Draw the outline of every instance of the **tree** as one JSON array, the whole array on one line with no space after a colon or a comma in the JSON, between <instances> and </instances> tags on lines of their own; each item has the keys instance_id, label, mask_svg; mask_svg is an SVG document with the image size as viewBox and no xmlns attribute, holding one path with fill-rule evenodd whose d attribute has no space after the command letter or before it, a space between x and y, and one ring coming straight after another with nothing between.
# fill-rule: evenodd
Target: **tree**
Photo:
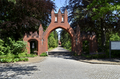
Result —
<instances>
[{"instance_id":1,"label":"tree","mask_svg":"<svg viewBox=\"0 0 120 79\"><path fill-rule=\"evenodd\" d=\"M47 26L50 21L50 17L49 19L51 12L51 11L54 7L55 10L55 3L54 5L53 1L49 0L0 0L0 33L1 38L10 37L14 38L15 40L19 40L17 39L22 38L25 33L25 32L34 31L38 30L40 23L42 24L44 29L47 28L44 26Z\"/></svg>"},{"instance_id":2,"label":"tree","mask_svg":"<svg viewBox=\"0 0 120 79\"><path fill-rule=\"evenodd\" d=\"M61 46L67 48L65 49L71 50L71 37L69 33L68 33L64 30L62 30L60 34L61 34L61 39L60 37L61 42Z\"/></svg>"},{"instance_id":3,"label":"tree","mask_svg":"<svg viewBox=\"0 0 120 79\"><path fill-rule=\"evenodd\" d=\"M48 38L48 47L50 48L54 48L58 46L58 36L56 31L55 30L51 32Z\"/></svg>"},{"instance_id":4,"label":"tree","mask_svg":"<svg viewBox=\"0 0 120 79\"><path fill-rule=\"evenodd\" d=\"M92 20L99 21L100 21L100 27L97 27L100 29L101 33L102 46L106 44L105 43L106 36L105 36L107 31L108 32L110 33L111 30L109 29L116 29L113 27L117 25L113 25L113 22L117 22L119 19L116 19L116 21L114 19L118 17L118 14L117 17L113 13L113 11L117 10L115 11L120 11L120 7L119 3L120 1L118 0L98 0L100 1L96 0L93 0L93 2L87 6L88 10L91 10L93 12L91 14ZM117 27L118 29L118 26Z\"/></svg>"},{"instance_id":5,"label":"tree","mask_svg":"<svg viewBox=\"0 0 120 79\"><path fill-rule=\"evenodd\" d=\"M120 11L120 3L119 5L120 0L93 0L93 2L91 4L87 6L88 10L92 10L92 19L95 20L101 18L105 18L107 14L111 14L111 12L116 11L114 10L119 11Z\"/></svg>"},{"instance_id":6,"label":"tree","mask_svg":"<svg viewBox=\"0 0 120 79\"><path fill-rule=\"evenodd\" d=\"M49 47L55 48L56 46L56 41L54 37L50 37L49 42Z\"/></svg>"},{"instance_id":7,"label":"tree","mask_svg":"<svg viewBox=\"0 0 120 79\"><path fill-rule=\"evenodd\" d=\"M116 34L112 34L110 38L110 41L120 41L120 35L119 37L118 33L114 33Z\"/></svg>"},{"instance_id":8,"label":"tree","mask_svg":"<svg viewBox=\"0 0 120 79\"><path fill-rule=\"evenodd\" d=\"M95 31L96 35L98 44L98 48L101 47L105 48L104 47L106 43L106 39L108 40L110 37L110 33L119 32L120 32L120 26L119 28L120 23L120 19L119 15L120 16L119 12L120 10L119 3L120 1L118 0L69 0L69 1L68 5L64 6L63 9L63 11L66 7L67 8L69 13L69 23L71 20L71 26L73 27L74 31L77 25L78 24L79 24L81 32L85 32L85 33L89 32L91 35L93 31L94 33ZM116 13L113 13L113 11L116 11ZM106 37L107 35L107 39Z\"/></svg>"}]
</instances>

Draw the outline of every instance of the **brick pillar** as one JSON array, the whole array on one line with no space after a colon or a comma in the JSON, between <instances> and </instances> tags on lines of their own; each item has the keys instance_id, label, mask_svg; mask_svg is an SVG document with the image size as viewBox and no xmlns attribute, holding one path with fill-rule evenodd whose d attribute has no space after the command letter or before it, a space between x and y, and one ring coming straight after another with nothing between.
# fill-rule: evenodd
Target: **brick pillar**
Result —
<instances>
[{"instance_id":1,"label":"brick pillar","mask_svg":"<svg viewBox=\"0 0 120 79\"><path fill-rule=\"evenodd\" d=\"M79 25L77 25L76 32L76 37L75 42L76 40L75 44L76 42L76 51L78 54L79 56L81 53L82 48L81 44L80 33L80 29Z\"/></svg>"},{"instance_id":2,"label":"brick pillar","mask_svg":"<svg viewBox=\"0 0 120 79\"><path fill-rule=\"evenodd\" d=\"M92 52L95 53L97 51L97 47L96 36L94 34L92 41L92 50L93 48Z\"/></svg>"},{"instance_id":3,"label":"brick pillar","mask_svg":"<svg viewBox=\"0 0 120 79\"><path fill-rule=\"evenodd\" d=\"M59 8L58 15L58 23L61 23L62 22L62 18L60 9Z\"/></svg>"},{"instance_id":4,"label":"brick pillar","mask_svg":"<svg viewBox=\"0 0 120 79\"><path fill-rule=\"evenodd\" d=\"M89 53L92 53L93 51L93 42L91 41L89 41Z\"/></svg>"},{"instance_id":5,"label":"brick pillar","mask_svg":"<svg viewBox=\"0 0 120 79\"><path fill-rule=\"evenodd\" d=\"M27 42L27 46L26 47L29 55L30 53L30 42Z\"/></svg>"},{"instance_id":6,"label":"brick pillar","mask_svg":"<svg viewBox=\"0 0 120 79\"><path fill-rule=\"evenodd\" d=\"M72 51L74 51L74 53L76 48L75 41L75 37L76 39L75 34L72 38L72 42L71 40L72 44Z\"/></svg>"},{"instance_id":7,"label":"brick pillar","mask_svg":"<svg viewBox=\"0 0 120 79\"><path fill-rule=\"evenodd\" d=\"M64 13L65 15L64 21L65 19L65 23L68 23L68 13L66 8Z\"/></svg>"},{"instance_id":8,"label":"brick pillar","mask_svg":"<svg viewBox=\"0 0 120 79\"><path fill-rule=\"evenodd\" d=\"M51 22L53 22L54 24L55 20L55 16L54 9L52 9L51 14Z\"/></svg>"}]
</instances>

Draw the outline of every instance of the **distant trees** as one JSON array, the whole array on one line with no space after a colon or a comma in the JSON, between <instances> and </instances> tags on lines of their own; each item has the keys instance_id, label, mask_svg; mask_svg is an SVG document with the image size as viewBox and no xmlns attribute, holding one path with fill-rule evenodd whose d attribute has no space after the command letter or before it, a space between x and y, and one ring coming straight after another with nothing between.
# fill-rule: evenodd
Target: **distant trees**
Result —
<instances>
[{"instance_id":1,"label":"distant trees","mask_svg":"<svg viewBox=\"0 0 120 79\"><path fill-rule=\"evenodd\" d=\"M72 39L71 41L71 36L70 35L67 31L63 30L61 32L61 36L60 40L61 42L61 46L71 51L72 46L71 43Z\"/></svg>"},{"instance_id":2,"label":"distant trees","mask_svg":"<svg viewBox=\"0 0 120 79\"><path fill-rule=\"evenodd\" d=\"M48 38L48 48L54 48L58 46L58 39L57 30L56 32L55 30L51 32Z\"/></svg>"}]
</instances>

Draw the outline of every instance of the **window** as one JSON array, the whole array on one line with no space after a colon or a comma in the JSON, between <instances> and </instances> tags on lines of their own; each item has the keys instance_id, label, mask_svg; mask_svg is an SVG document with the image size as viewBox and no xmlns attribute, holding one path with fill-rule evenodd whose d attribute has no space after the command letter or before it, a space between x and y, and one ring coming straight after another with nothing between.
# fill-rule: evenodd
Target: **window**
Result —
<instances>
[{"instance_id":1,"label":"window","mask_svg":"<svg viewBox=\"0 0 120 79\"><path fill-rule=\"evenodd\" d=\"M57 16L55 16L55 22L57 22Z\"/></svg>"},{"instance_id":2,"label":"window","mask_svg":"<svg viewBox=\"0 0 120 79\"><path fill-rule=\"evenodd\" d=\"M64 22L64 16L62 16L62 22Z\"/></svg>"},{"instance_id":3,"label":"window","mask_svg":"<svg viewBox=\"0 0 120 79\"><path fill-rule=\"evenodd\" d=\"M34 43L32 43L32 48L35 48Z\"/></svg>"},{"instance_id":4,"label":"window","mask_svg":"<svg viewBox=\"0 0 120 79\"><path fill-rule=\"evenodd\" d=\"M42 44L43 46L44 39L42 39Z\"/></svg>"}]
</instances>

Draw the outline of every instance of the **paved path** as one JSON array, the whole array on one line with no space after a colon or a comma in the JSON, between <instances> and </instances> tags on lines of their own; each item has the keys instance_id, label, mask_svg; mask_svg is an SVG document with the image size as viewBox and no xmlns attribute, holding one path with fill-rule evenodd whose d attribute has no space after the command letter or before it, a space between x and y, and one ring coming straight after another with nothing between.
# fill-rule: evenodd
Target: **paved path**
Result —
<instances>
[{"instance_id":1,"label":"paved path","mask_svg":"<svg viewBox=\"0 0 120 79\"><path fill-rule=\"evenodd\" d=\"M54 50L49 53L49 57L47 57L44 61L32 64L17 65L0 67L0 79L120 79L120 65L113 65L97 64L92 64L80 62L75 60L71 59L70 55L71 53L67 51L60 47L58 47L58 48ZM64 52L62 51L62 53L57 50L65 50L64 51ZM53 54L55 55L52 55Z\"/></svg>"}]
</instances>

